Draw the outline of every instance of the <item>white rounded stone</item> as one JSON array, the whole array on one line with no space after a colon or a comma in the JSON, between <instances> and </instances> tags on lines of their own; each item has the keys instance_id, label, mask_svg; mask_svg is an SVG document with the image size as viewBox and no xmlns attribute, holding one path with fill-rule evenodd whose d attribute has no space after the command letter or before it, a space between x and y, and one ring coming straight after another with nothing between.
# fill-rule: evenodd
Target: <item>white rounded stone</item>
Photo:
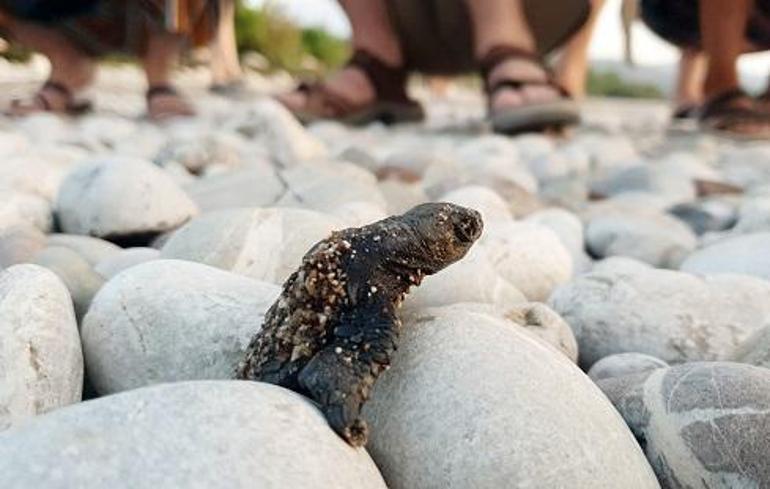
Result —
<instances>
[{"instance_id":1,"label":"white rounded stone","mask_svg":"<svg viewBox=\"0 0 770 489\"><path fill-rule=\"evenodd\" d=\"M615 353L636 352L651 355L670 363L679 363L687 361L723 359L751 334L763 325L770 314L770 302L755 300L770 293L770 283L750 277L731 275L700 277L681 272L656 269L630 259L612 258L597 264L592 271L557 289L549 300L549 305L569 323L578 339L581 365L588 368L601 358Z\"/></svg>"},{"instance_id":2,"label":"white rounded stone","mask_svg":"<svg viewBox=\"0 0 770 489\"><path fill-rule=\"evenodd\" d=\"M0 168L0 186L17 191L39 195L50 202L54 201L68 169L48 160L31 153L29 154L15 155L4 160Z\"/></svg>"},{"instance_id":3,"label":"white rounded stone","mask_svg":"<svg viewBox=\"0 0 770 489\"><path fill-rule=\"evenodd\" d=\"M502 317L517 324L527 331L555 348L562 353L574 363L578 362L578 346L577 341L570 327L558 314L545 304L539 303L514 304L501 309Z\"/></svg>"},{"instance_id":4,"label":"white rounded stone","mask_svg":"<svg viewBox=\"0 0 770 489\"><path fill-rule=\"evenodd\" d=\"M770 197L763 196L754 198L746 198L741 204L738 210L738 219L731 231L732 233L741 234L747 234L763 232L770 232Z\"/></svg>"},{"instance_id":5,"label":"white rounded stone","mask_svg":"<svg viewBox=\"0 0 770 489\"><path fill-rule=\"evenodd\" d=\"M545 301L556 286L568 281L572 275L573 265L571 255L559 238L551 229L539 224L527 222L513 222L488 227L481 242L491 263L501 276L517 288L531 301Z\"/></svg>"},{"instance_id":6,"label":"white rounded stone","mask_svg":"<svg viewBox=\"0 0 770 489\"><path fill-rule=\"evenodd\" d=\"M768 325L757 331L748 338L730 355L729 359L736 362L749 364L770 369L770 323Z\"/></svg>"},{"instance_id":7,"label":"white rounded stone","mask_svg":"<svg viewBox=\"0 0 770 489\"><path fill-rule=\"evenodd\" d=\"M179 164L194 174L200 174L208 167L216 165L228 168L236 167L242 163L242 153L245 149L245 143L238 138L237 134L223 132L213 133L207 133L201 134L194 134L189 137L175 138L168 140L153 159L155 163L162 167L172 162Z\"/></svg>"},{"instance_id":8,"label":"white rounded stone","mask_svg":"<svg viewBox=\"0 0 770 489\"><path fill-rule=\"evenodd\" d=\"M349 227L362 227L379 221L388 217L385 211L379 205L368 202L355 201L344 203L330 210L330 214L338 219Z\"/></svg>"},{"instance_id":9,"label":"white rounded stone","mask_svg":"<svg viewBox=\"0 0 770 489\"><path fill-rule=\"evenodd\" d=\"M481 213L484 222L489 223L496 221L509 221L514 218L506 201L493 190L487 187L476 185L469 185L449 192L440 197L437 201L451 203L476 210Z\"/></svg>"},{"instance_id":10,"label":"white rounded stone","mask_svg":"<svg viewBox=\"0 0 770 489\"><path fill-rule=\"evenodd\" d=\"M379 182L378 187L386 201L388 213L392 215L399 215L418 205L429 201L430 200L421 184L417 183L408 183L390 179Z\"/></svg>"},{"instance_id":11,"label":"white rounded stone","mask_svg":"<svg viewBox=\"0 0 770 489\"><path fill-rule=\"evenodd\" d=\"M229 208L270 206L279 200L286 191L285 185L281 182L275 170L265 162L256 162L247 166L236 169L223 174L196 179L184 186L184 190L203 212L207 212Z\"/></svg>"},{"instance_id":12,"label":"white rounded stone","mask_svg":"<svg viewBox=\"0 0 770 489\"><path fill-rule=\"evenodd\" d=\"M0 229L0 270L18 264L27 263L41 250L45 247L46 237L38 228L30 225L22 225Z\"/></svg>"},{"instance_id":13,"label":"white rounded stone","mask_svg":"<svg viewBox=\"0 0 770 489\"><path fill-rule=\"evenodd\" d=\"M412 289L404 303L405 310L417 310L466 302L475 303L493 304L501 306L509 306L526 301L525 296L509 282L500 276L490 262L483 249L476 246L461 260L436 274L425 278L419 287Z\"/></svg>"},{"instance_id":14,"label":"white rounded stone","mask_svg":"<svg viewBox=\"0 0 770 489\"><path fill-rule=\"evenodd\" d=\"M386 489L380 473L364 449L352 449L330 429L321 413L301 396L278 387L254 382L206 381L169 384L137 390L88 402L45 416L26 426L10 431L0 438L0 487L37 487L49 489L98 488L127 489L157 487L198 489L209 488L262 488L305 489L310 487L344 489Z\"/></svg>"},{"instance_id":15,"label":"white rounded stone","mask_svg":"<svg viewBox=\"0 0 770 489\"><path fill-rule=\"evenodd\" d=\"M223 129L240 133L258 144L265 146L278 162L286 167L310 160L327 157L329 151L321 141L307 131L287 109L276 101L269 98L264 98L253 103L242 113L230 118Z\"/></svg>"},{"instance_id":16,"label":"white rounded stone","mask_svg":"<svg viewBox=\"0 0 770 489\"><path fill-rule=\"evenodd\" d=\"M163 382L232 378L237 364L242 358L252 336L260 329L265 313L281 291L277 286L256 281L200 264L180 261L162 260L136 266L111 279L95 298L81 326L88 376L98 393L107 394Z\"/></svg>"},{"instance_id":17,"label":"white rounded stone","mask_svg":"<svg viewBox=\"0 0 770 489\"><path fill-rule=\"evenodd\" d=\"M67 176L58 195L56 206L61 226L64 232L102 237L121 236L159 232L176 228L198 213L197 208L187 195L160 169L146 161L132 158L111 157L106 159L80 165Z\"/></svg>"},{"instance_id":18,"label":"white rounded stone","mask_svg":"<svg viewBox=\"0 0 770 489\"><path fill-rule=\"evenodd\" d=\"M591 188L595 194L609 197L626 193L636 193L651 194L665 200L666 204L673 205L694 200L696 196L696 190L693 178L689 175L664 166L655 165L649 162L643 162L638 165L626 168L621 168L610 172L608 176L592 183Z\"/></svg>"},{"instance_id":19,"label":"white rounded stone","mask_svg":"<svg viewBox=\"0 0 770 489\"><path fill-rule=\"evenodd\" d=\"M76 315L79 320L84 316L90 306L92 300L104 283L104 278L95 272L93 268L81 255L69 248L60 246L48 246L35 255L31 261L36 264L44 267L55 273L63 282L66 286L74 303Z\"/></svg>"},{"instance_id":20,"label":"white rounded stone","mask_svg":"<svg viewBox=\"0 0 770 489\"><path fill-rule=\"evenodd\" d=\"M503 320L457 307L429 309L406 324L400 346L393 359L392 368L382 375L363 411L371 429L369 450L391 489L429 489L525 487L590 487L603 488L632 487L658 487L652 472L628 429L598 389L575 365L554 349ZM570 406L570 416L564 416L564 406Z\"/></svg>"},{"instance_id":21,"label":"white rounded stone","mask_svg":"<svg viewBox=\"0 0 770 489\"><path fill-rule=\"evenodd\" d=\"M616 407L644 447L645 452L663 488L701 487L706 488L762 488L770 486L770 467L767 462L770 451L770 437L766 436L770 427L770 370L751 366L722 362L695 362L636 375L600 380L599 385Z\"/></svg>"},{"instance_id":22,"label":"white rounded stone","mask_svg":"<svg viewBox=\"0 0 770 489\"><path fill-rule=\"evenodd\" d=\"M538 187L537 181L522 162L515 146L504 138L497 136L485 136L460 146L453 160L440 160L428 167L425 173L423 183L427 193L431 198L436 199L450 191L469 185L477 185L489 187L500 195L509 205L515 215L523 215L530 211L533 206Z\"/></svg>"},{"instance_id":23,"label":"white rounded stone","mask_svg":"<svg viewBox=\"0 0 770 489\"><path fill-rule=\"evenodd\" d=\"M65 286L52 272L35 265L17 265L0 272L0 431L20 423L26 419L80 401L83 381L83 357L72 302Z\"/></svg>"},{"instance_id":24,"label":"white rounded stone","mask_svg":"<svg viewBox=\"0 0 770 489\"><path fill-rule=\"evenodd\" d=\"M31 225L36 227L43 232L49 232L52 226L53 217L50 203L45 199L38 195L10 190L0 190L0 229L23 225Z\"/></svg>"},{"instance_id":25,"label":"white rounded stone","mask_svg":"<svg viewBox=\"0 0 770 489\"><path fill-rule=\"evenodd\" d=\"M576 274L587 270L591 264L591 260L588 256L585 250L584 231L582 222L576 215L566 210L558 208L550 208L539 211L527 216L526 221L542 225L550 229L556 234L567 249L572 257L573 263L573 272Z\"/></svg>"},{"instance_id":26,"label":"white rounded stone","mask_svg":"<svg viewBox=\"0 0 770 489\"><path fill-rule=\"evenodd\" d=\"M116 254L101 261L94 267L94 271L103 277L108 280L127 269L150 261L160 259L160 251L153 248L138 247L126 249Z\"/></svg>"},{"instance_id":27,"label":"white rounded stone","mask_svg":"<svg viewBox=\"0 0 770 489\"><path fill-rule=\"evenodd\" d=\"M58 234L53 234L48 236L47 245L50 247L61 247L68 248L74 251L87 261L91 266L95 266L99 263L120 253L123 249L110 242L98 238L78 235Z\"/></svg>"},{"instance_id":28,"label":"white rounded stone","mask_svg":"<svg viewBox=\"0 0 770 489\"><path fill-rule=\"evenodd\" d=\"M198 262L268 282L283 283L293 271L298 268L305 253L317 242L328 237L332 231L344 228L344 224L330 216L303 209L276 208L272 209L236 209L213 212L199 216L173 234L160 251L163 259L178 259Z\"/></svg>"},{"instance_id":29,"label":"white rounded stone","mask_svg":"<svg viewBox=\"0 0 770 489\"><path fill-rule=\"evenodd\" d=\"M596 213L589 220L586 227L586 242L593 255L602 258L614 256L623 256L636 259L657 267L666 268L675 268L697 247L697 238L690 228L679 220L669 215L653 212L618 212Z\"/></svg>"},{"instance_id":30,"label":"white rounded stone","mask_svg":"<svg viewBox=\"0 0 770 489\"><path fill-rule=\"evenodd\" d=\"M298 207L324 212L330 212L341 205L351 202L368 202L382 209L386 208L387 204L377 185L376 176L349 163L335 163L318 161L311 164L299 165L281 172L281 179L287 189L280 199L276 201L275 206Z\"/></svg>"},{"instance_id":31,"label":"white rounded stone","mask_svg":"<svg viewBox=\"0 0 770 489\"><path fill-rule=\"evenodd\" d=\"M592 380L597 381L604 379L642 373L653 370L670 366L664 361L652 356L633 352L610 355L601 359L592 366L587 374Z\"/></svg>"},{"instance_id":32,"label":"white rounded stone","mask_svg":"<svg viewBox=\"0 0 770 489\"><path fill-rule=\"evenodd\" d=\"M689 256L681 265L681 270L689 273L712 274L740 274L749 275L764 279L770 280L770 232L765 232L727 238L697 251Z\"/></svg>"}]
</instances>

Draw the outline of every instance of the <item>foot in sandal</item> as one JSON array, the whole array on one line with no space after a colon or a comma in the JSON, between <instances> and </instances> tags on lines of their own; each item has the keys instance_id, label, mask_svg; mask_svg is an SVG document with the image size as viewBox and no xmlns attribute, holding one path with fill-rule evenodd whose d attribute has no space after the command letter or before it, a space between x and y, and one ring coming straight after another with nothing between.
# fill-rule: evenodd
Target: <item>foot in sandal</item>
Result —
<instances>
[{"instance_id":1,"label":"foot in sandal","mask_svg":"<svg viewBox=\"0 0 770 489\"><path fill-rule=\"evenodd\" d=\"M578 105L563 88L558 85L550 73L536 56L514 47L499 46L490 50L481 62L482 72L484 77L489 107L489 115L494 131L509 135L527 132L537 132L562 128L578 123L580 119Z\"/></svg>"},{"instance_id":2,"label":"foot in sandal","mask_svg":"<svg viewBox=\"0 0 770 489\"><path fill-rule=\"evenodd\" d=\"M356 51L347 66L326 81L301 85L295 91L277 97L303 124L324 119L336 120L351 125L361 125L376 121L388 124L421 121L424 117L423 108L406 94L407 73L400 68L392 67L364 51Z\"/></svg>"},{"instance_id":3,"label":"foot in sandal","mask_svg":"<svg viewBox=\"0 0 770 489\"><path fill-rule=\"evenodd\" d=\"M179 117L187 117L195 115L195 110L189 102L170 85L157 85L149 88L146 95L148 111L148 117L156 122L160 122Z\"/></svg>"},{"instance_id":4,"label":"foot in sandal","mask_svg":"<svg viewBox=\"0 0 770 489\"><path fill-rule=\"evenodd\" d=\"M48 81L41 87L33 97L28 100L17 99L12 101L10 106L7 111L7 114L14 117L20 117L42 112L48 112L69 115L79 115L89 111L91 108L91 103L83 100L77 100L73 92L64 84L52 81Z\"/></svg>"},{"instance_id":5,"label":"foot in sandal","mask_svg":"<svg viewBox=\"0 0 770 489\"><path fill-rule=\"evenodd\" d=\"M699 124L702 129L722 136L740 140L755 140L770 139L770 112L762 108L762 103L754 99L740 89L733 89L713 97L701 107L699 118Z\"/></svg>"}]
</instances>

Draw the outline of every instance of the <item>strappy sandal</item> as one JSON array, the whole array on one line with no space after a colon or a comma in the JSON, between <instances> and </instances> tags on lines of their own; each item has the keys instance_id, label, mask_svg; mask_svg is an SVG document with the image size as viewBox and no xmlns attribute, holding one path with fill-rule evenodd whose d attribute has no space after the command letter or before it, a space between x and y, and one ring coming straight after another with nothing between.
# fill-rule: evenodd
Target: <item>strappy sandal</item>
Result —
<instances>
[{"instance_id":1,"label":"strappy sandal","mask_svg":"<svg viewBox=\"0 0 770 489\"><path fill-rule=\"evenodd\" d=\"M702 106L699 115L699 124L702 130L721 136L739 140L759 140L770 139L770 113L766 112L759 107L757 102L741 89L734 89L723 93L711 99ZM748 102L747 106L736 106L735 103L741 101ZM752 125L763 128L759 130L745 129Z\"/></svg>"},{"instance_id":2,"label":"strappy sandal","mask_svg":"<svg viewBox=\"0 0 770 489\"><path fill-rule=\"evenodd\" d=\"M174 87L165 84L151 86L146 93L146 101L148 108L148 118L157 121L164 121L176 117L181 117L194 116L196 113L194 109L189 105ZM167 96L176 97L183 101L185 106L181 111L173 110L163 111L153 114L150 110L151 101L158 96Z\"/></svg>"},{"instance_id":3,"label":"strappy sandal","mask_svg":"<svg viewBox=\"0 0 770 489\"><path fill-rule=\"evenodd\" d=\"M60 83L52 81L47 81L40 88L31 100L26 101L20 99L16 99L11 102L10 106L6 112L11 116L23 116L41 112L57 113L74 116L82 115L92 110L93 107L91 102L86 100L77 100L71 90L66 86ZM46 93L55 92L64 102L63 108L58 108L57 106Z\"/></svg>"},{"instance_id":4,"label":"strappy sandal","mask_svg":"<svg viewBox=\"0 0 770 489\"><path fill-rule=\"evenodd\" d=\"M512 46L496 46L489 51L480 62L481 71L485 81L485 90L487 95L489 116L494 132L511 135L527 132L538 132L554 129L558 130L580 122L580 112L577 104L566 90L556 82L552 74L537 55ZM528 86L543 86L552 88L557 91L560 97L554 101L531 103L503 109L493 109L492 102L494 97L500 90L507 89L519 90ZM510 60L525 60L538 65L546 72L545 80L533 80L505 77L490 84L490 75L499 65Z\"/></svg>"},{"instance_id":5,"label":"strappy sandal","mask_svg":"<svg viewBox=\"0 0 770 489\"><path fill-rule=\"evenodd\" d=\"M346 67L355 67L364 73L374 88L375 100L362 105L353 103L329 89L323 82L307 83L300 84L297 90L306 95L305 108L300 110L289 108L302 123L308 123L319 120L328 119L335 120L350 125L363 125L377 121L390 124L422 121L425 116L422 106L407 95L406 90L407 74L403 69L387 66L377 58L362 50L357 50L348 63Z\"/></svg>"}]
</instances>

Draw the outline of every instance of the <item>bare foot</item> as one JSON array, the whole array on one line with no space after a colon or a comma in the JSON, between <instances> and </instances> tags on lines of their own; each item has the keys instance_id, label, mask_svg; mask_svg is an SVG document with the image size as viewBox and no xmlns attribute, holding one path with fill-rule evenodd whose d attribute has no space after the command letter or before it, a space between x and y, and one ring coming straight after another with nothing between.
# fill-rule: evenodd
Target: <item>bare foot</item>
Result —
<instances>
[{"instance_id":1,"label":"bare foot","mask_svg":"<svg viewBox=\"0 0 770 489\"><path fill-rule=\"evenodd\" d=\"M194 116L196 113L191 104L173 88L168 86L158 86L150 89L147 94L148 114L149 118L158 122L167 120L178 117L185 117Z\"/></svg>"}]
</instances>

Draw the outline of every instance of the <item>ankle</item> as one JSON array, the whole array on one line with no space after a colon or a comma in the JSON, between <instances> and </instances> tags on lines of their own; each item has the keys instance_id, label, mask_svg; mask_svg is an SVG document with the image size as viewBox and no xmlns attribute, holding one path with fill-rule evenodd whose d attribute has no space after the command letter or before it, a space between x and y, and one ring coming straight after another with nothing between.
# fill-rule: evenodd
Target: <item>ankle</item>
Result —
<instances>
[{"instance_id":1,"label":"ankle","mask_svg":"<svg viewBox=\"0 0 770 489\"><path fill-rule=\"evenodd\" d=\"M710 98L726 92L740 88L740 84L736 75L723 76L720 70L715 70L717 73L710 73L707 77L704 84L704 93L706 98Z\"/></svg>"}]
</instances>

